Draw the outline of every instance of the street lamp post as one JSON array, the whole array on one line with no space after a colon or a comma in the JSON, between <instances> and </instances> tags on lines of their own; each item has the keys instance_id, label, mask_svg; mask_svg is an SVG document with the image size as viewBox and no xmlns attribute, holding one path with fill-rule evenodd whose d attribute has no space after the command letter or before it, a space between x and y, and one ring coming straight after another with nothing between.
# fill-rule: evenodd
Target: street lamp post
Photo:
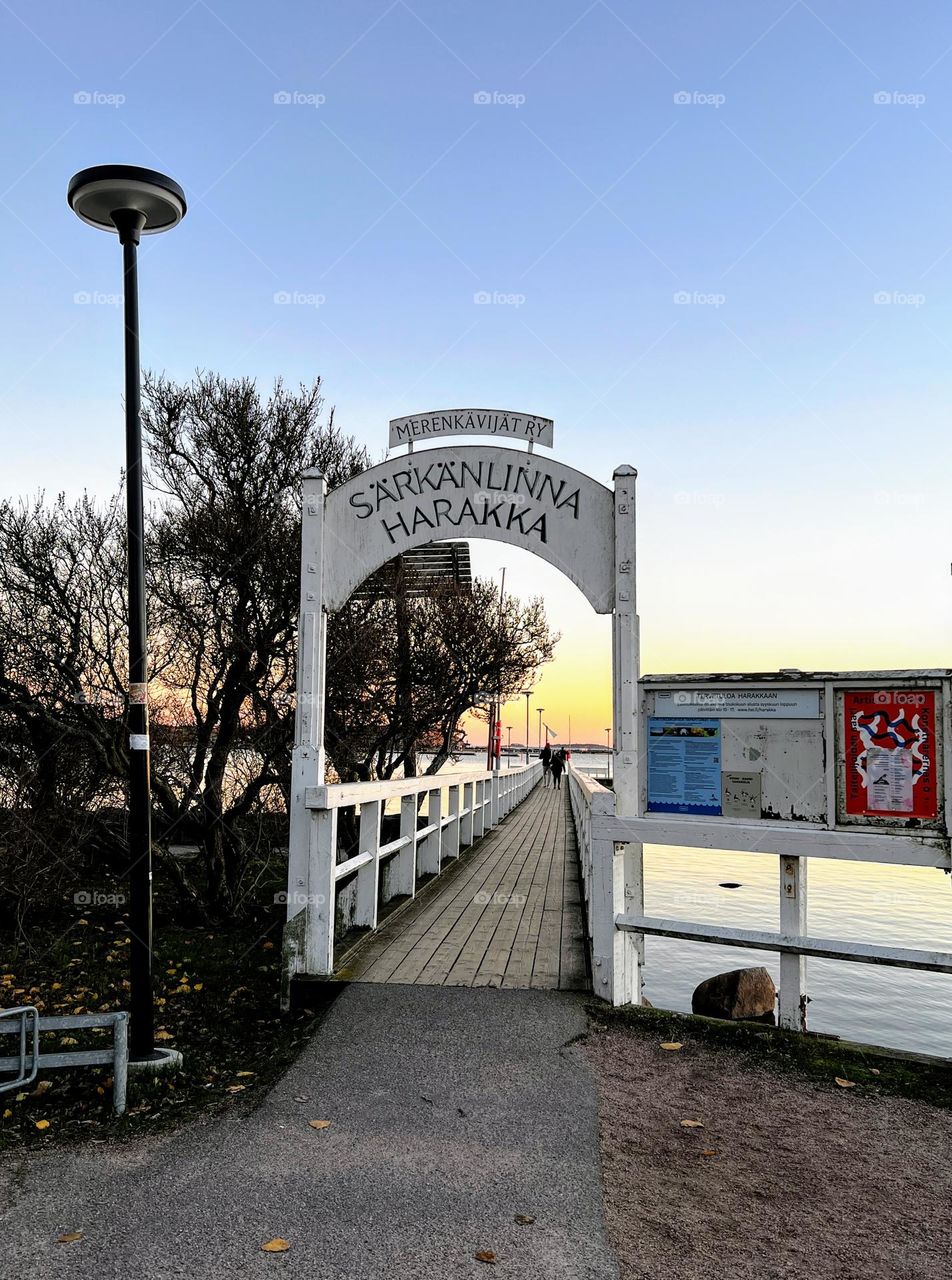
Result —
<instances>
[{"instance_id":1,"label":"street lamp post","mask_svg":"<svg viewBox=\"0 0 952 1280\"><path fill-rule=\"evenodd\" d=\"M531 690L527 689L523 691L526 701L526 726L525 749L526 758L525 762L528 767L530 761L530 721L529 702L531 695Z\"/></svg>"},{"instance_id":2,"label":"street lamp post","mask_svg":"<svg viewBox=\"0 0 952 1280\"><path fill-rule=\"evenodd\" d=\"M183 188L163 174L134 166L106 165L82 170L70 180L67 199L72 210L88 225L117 234L123 251L128 595L129 687L128 691L129 787L130 997L131 1018L130 1057L135 1061L149 1061L166 1056L155 1052L152 959L151 805L147 651L147 620L144 545L144 511L141 437L137 249L141 234L155 234L176 226L187 212Z\"/></svg>"},{"instance_id":3,"label":"street lamp post","mask_svg":"<svg viewBox=\"0 0 952 1280\"><path fill-rule=\"evenodd\" d=\"M544 708L542 707L537 708L539 718L538 741L539 750L542 750L542 715ZM547 741L547 734L546 739Z\"/></svg>"}]
</instances>

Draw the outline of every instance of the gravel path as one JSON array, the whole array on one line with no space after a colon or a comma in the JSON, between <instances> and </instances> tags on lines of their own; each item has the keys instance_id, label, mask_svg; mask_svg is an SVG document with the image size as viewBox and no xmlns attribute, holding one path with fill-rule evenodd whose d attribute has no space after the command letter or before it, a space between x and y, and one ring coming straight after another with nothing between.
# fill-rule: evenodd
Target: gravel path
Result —
<instances>
[{"instance_id":1,"label":"gravel path","mask_svg":"<svg viewBox=\"0 0 952 1280\"><path fill-rule=\"evenodd\" d=\"M613 1029L593 1031L585 1050L599 1081L600 1132L608 1230L620 1258L622 1280L711 1280L712 1276L735 1280L870 1280L948 1280L952 1266L952 1113L918 1103L864 1096L860 1090L807 1082L750 1065L729 1054L686 1042L680 1051L662 1051L657 1040ZM704 1127L682 1127L684 1119L701 1120Z\"/></svg>"},{"instance_id":2,"label":"gravel path","mask_svg":"<svg viewBox=\"0 0 952 1280\"><path fill-rule=\"evenodd\" d=\"M0 1275L63 1280L205 1280L282 1275L310 1280L424 1280L501 1276L530 1280L615 1280L618 1270L605 1235L598 1158L596 1091L584 1054L572 1041L586 1030L584 998L570 993L367 984L351 986L338 998L303 1055L258 1109L152 1139L6 1158L0 1170ZM260 1246L276 1236L291 1242L287 1253L263 1253ZM57 1245L57 1234L79 1230L83 1239ZM330 1119L330 1127L317 1131L307 1124L310 1119ZM495 1267L473 1257L484 1250L496 1255ZM518 1213L535 1221L517 1224Z\"/></svg>"}]
</instances>

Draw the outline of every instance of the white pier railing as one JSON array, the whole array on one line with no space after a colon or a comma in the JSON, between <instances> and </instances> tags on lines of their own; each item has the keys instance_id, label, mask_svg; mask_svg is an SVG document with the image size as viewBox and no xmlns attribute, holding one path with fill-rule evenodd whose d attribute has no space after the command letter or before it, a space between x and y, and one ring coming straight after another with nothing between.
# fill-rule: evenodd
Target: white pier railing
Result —
<instances>
[{"instance_id":1,"label":"white pier railing","mask_svg":"<svg viewBox=\"0 0 952 1280\"><path fill-rule=\"evenodd\" d=\"M515 769L421 776L408 779L324 785L306 789L309 835L306 860L290 867L285 936L285 978L299 975L328 976L335 972L335 943L354 929L375 930L382 909L395 898L412 898L423 880L436 876L468 846L492 829L528 795L541 779L542 767L538 762ZM356 849L342 850L339 842L340 812L354 809L358 836ZM397 829L391 839L384 839L385 827Z\"/></svg>"},{"instance_id":2,"label":"white pier railing","mask_svg":"<svg viewBox=\"0 0 952 1280\"><path fill-rule=\"evenodd\" d=\"M808 824L728 824L714 832L697 820L672 816L617 817L614 793L587 776L570 767L569 786L578 842L590 940L595 994L620 1005L626 988L621 968L625 961L624 935L635 936L639 946L645 934L774 952L780 954L779 1024L790 1029L806 1029L806 1003L803 960L810 956L952 974L952 954L812 936L807 933L807 861L809 857L935 867L950 871L950 857L944 842L925 834L920 837L873 832L848 833L841 842L819 842ZM779 869L780 932L763 931L731 926L649 917L629 909L624 900L625 882L621 850L642 843L744 851L777 857Z\"/></svg>"}]
</instances>

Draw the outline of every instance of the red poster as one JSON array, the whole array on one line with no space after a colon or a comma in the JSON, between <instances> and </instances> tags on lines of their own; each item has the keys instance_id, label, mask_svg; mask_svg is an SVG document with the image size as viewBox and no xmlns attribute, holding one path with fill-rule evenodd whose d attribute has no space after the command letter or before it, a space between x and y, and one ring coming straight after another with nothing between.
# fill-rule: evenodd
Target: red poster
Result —
<instances>
[{"instance_id":1,"label":"red poster","mask_svg":"<svg viewBox=\"0 0 952 1280\"><path fill-rule=\"evenodd\" d=\"M935 692L928 689L848 691L844 693L844 730L846 774L845 807L847 814L878 817L935 819L938 815L935 751Z\"/></svg>"}]
</instances>

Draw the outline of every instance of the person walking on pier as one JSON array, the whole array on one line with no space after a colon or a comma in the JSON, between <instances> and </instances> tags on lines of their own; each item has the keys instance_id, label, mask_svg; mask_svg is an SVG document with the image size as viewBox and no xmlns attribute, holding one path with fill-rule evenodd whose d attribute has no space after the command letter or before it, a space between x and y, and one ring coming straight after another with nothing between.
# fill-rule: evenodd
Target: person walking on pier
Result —
<instances>
[{"instance_id":1,"label":"person walking on pier","mask_svg":"<svg viewBox=\"0 0 952 1280\"><path fill-rule=\"evenodd\" d=\"M540 752L540 758L542 762L543 770L543 785L548 786L550 770L552 759L552 752L547 740L545 745Z\"/></svg>"},{"instance_id":2,"label":"person walking on pier","mask_svg":"<svg viewBox=\"0 0 952 1280\"><path fill-rule=\"evenodd\" d=\"M552 757L550 765L553 781L553 785L555 789L561 789L561 777L566 764L564 751L560 750Z\"/></svg>"}]
</instances>

